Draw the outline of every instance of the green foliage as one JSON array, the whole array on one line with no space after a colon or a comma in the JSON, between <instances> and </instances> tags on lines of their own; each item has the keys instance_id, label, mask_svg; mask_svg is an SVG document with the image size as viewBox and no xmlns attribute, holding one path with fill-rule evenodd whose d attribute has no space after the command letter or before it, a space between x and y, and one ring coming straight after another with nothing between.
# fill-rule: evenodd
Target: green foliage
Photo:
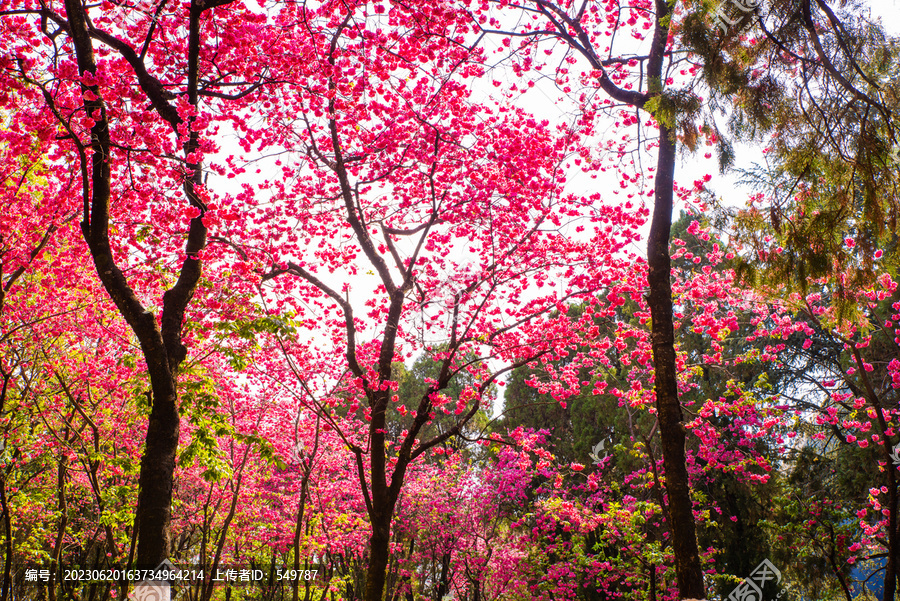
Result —
<instances>
[{"instance_id":1,"label":"green foliage","mask_svg":"<svg viewBox=\"0 0 900 601\"><path fill-rule=\"evenodd\" d=\"M847 559L853 554L848 551L851 544L859 539L861 533L858 522L850 509L840 498L840 492L835 490L810 492L792 484L772 498L772 517L761 524L777 544L773 544L772 561L784 566L785 575L806 598L824 599L841 598L842 594L840 579L849 582L852 565ZM810 474L803 474L804 483L810 482Z\"/></svg>"},{"instance_id":2,"label":"green foliage","mask_svg":"<svg viewBox=\"0 0 900 601\"><path fill-rule=\"evenodd\" d=\"M783 294L806 293L809 280L827 279L832 287L831 298L843 318L854 319L846 290L873 283L877 270L875 250L895 251L900 185L897 157L898 62L900 43L848 6L831 15L814 3L774 3L764 13L742 20L751 32L729 31L725 34L712 26L711 5L697 10L686 19L682 35L687 46L703 59L702 81L710 93L709 129L719 137L720 167L729 168L734 162L733 143L714 122L717 109L728 115L728 135L734 140L767 142L766 162L742 173L757 194L744 210L720 205L720 225L729 230L732 240L745 249L736 266L738 274L751 286L766 286Z\"/></svg>"},{"instance_id":3,"label":"green foliage","mask_svg":"<svg viewBox=\"0 0 900 601\"><path fill-rule=\"evenodd\" d=\"M209 482L215 482L231 476L231 469L219 444L219 437L233 437L237 434L224 413L217 410L219 402L214 379L197 374L193 377L186 373L182 379L181 406L182 415L191 425L190 441L180 452L178 461L180 465L198 464L202 469L202 477Z\"/></svg>"},{"instance_id":4,"label":"green foliage","mask_svg":"<svg viewBox=\"0 0 900 601\"><path fill-rule=\"evenodd\" d=\"M397 438L418 409L419 405L431 382L436 381L441 373L442 361L434 360L430 354L421 354L409 369L402 363L395 363L392 367L395 380L398 384L397 395L399 400L389 409L388 420L388 428ZM475 377L465 369L460 369L449 381L447 387L438 393L450 400L440 407L432 410L434 417L423 429L420 437L424 440L440 434L457 424L458 417L454 412L456 402L465 389L477 384ZM465 437L477 436L483 431L489 420L492 407L492 400L495 395L495 387L491 386L483 396L479 410L473 418L464 426L463 433ZM460 437L454 437L443 444L457 451L465 449L467 453L478 453L478 447L473 447ZM474 354L470 354L457 360L455 364L460 366L478 359ZM436 347L433 352L442 352L444 347Z\"/></svg>"}]
</instances>

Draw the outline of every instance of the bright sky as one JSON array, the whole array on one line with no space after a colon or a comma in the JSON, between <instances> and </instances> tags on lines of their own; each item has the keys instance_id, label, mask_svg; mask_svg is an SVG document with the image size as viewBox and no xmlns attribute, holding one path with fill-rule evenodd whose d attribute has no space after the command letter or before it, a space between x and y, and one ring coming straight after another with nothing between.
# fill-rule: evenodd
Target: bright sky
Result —
<instances>
[{"instance_id":1,"label":"bright sky","mask_svg":"<svg viewBox=\"0 0 900 601\"><path fill-rule=\"evenodd\" d=\"M882 18L884 24L895 34L900 30L900 0L869 0L869 6L873 16L878 16Z\"/></svg>"}]
</instances>

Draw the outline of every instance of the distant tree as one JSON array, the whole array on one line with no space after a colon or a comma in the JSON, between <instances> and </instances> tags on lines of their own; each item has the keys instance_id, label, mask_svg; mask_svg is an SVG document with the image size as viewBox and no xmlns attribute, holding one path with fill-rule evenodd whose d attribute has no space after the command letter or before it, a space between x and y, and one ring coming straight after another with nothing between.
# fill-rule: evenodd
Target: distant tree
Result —
<instances>
[{"instance_id":1,"label":"distant tree","mask_svg":"<svg viewBox=\"0 0 900 601\"><path fill-rule=\"evenodd\" d=\"M682 36L687 46L703 59L703 74L710 91L710 107L731 107L727 127L718 127L713 113L706 124L721 140L762 140L766 145L766 164L745 171L745 179L757 188L746 208L721 210L721 222L733 240L744 245L737 267L744 280L765 289L768 296L783 298L798 311L798 321L809 321L801 348L784 360L807 385L795 388L797 406L806 407L808 398L819 399L828 410L827 423L841 424L834 412L871 410L877 440L873 438L882 468L892 465L891 450L899 441L893 421L897 405L892 390L874 370L879 361L870 355L872 345L891 347L886 357L897 354L890 309L880 304L893 291L888 273L895 273L898 210L898 92L897 61L900 44L869 18L863 3L835 3L822 0L798 0L790 2L762 3L750 12L735 16L737 2L730 7L730 18L742 16L734 26L711 30L701 11L686 20ZM884 529L887 557L885 599L895 599L900 548L900 525L897 518L898 486L896 470L885 469L875 481L887 488ZM831 390L822 390L820 378L828 373L860 407L842 405ZM732 146L726 141L721 162L725 168L734 161Z\"/></svg>"},{"instance_id":2,"label":"distant tree","mask_svg":"<svg viewBox=\"0 0 900 601\"><path fill-rule=\"evenodd\" d=\"M389 430L395 435L399 435L404 422L400 411L413 412L431 380L435 382L440 375L441 363L427 354L422 354L413 363L412 367L407 371L404 366L397 366L398 396L396 411L392 411L389 420ZM423 430L423 436L430 438L440 434L456 425L457 419L451 409L459 401L465 390L475 384L476 378L467 372L459 372L452 378L442 393L451 401L445 404L435 417ZM496 387L492 386L485 391L483 402L477 414L467 423L458 436L451 438L443 444L455 451L477 452L478 448L470 443L483 437L493 409L493 400L496 394ZM477 362L478 357L471 353L466 359Z\"/></svg>"},{"instance_id":3,"label":"distant tree","mask_svg":"<svg viewBox=\"0 0 900 601\"><path fill-rule=\"evenodd\" d=\"M622 425L628 422L627 412L620 408L618 400L610 395L596 395L591 387L582 387L579 393L567 398L564 407L548 393L542 393L533 385L533 381L546 381L551 374L537 366L522 366L513 371L504 390L504 404L501 418L492 426L497 432L522 427L549 431L548 446L561 464L587 462L595 446L603 442L602 456L611 453L615 444L628 440L630 433ZM618 350L609 349L613 356L610 365L592 369L586 367L579 369L578 376L584 383L598 378L613 387L627 387L627 369L615 360ZM629 310L634 308L632 303L626 303L626 307L616 308L615 317L595 317L598 337L615 338L615 320L630 320ZM589 348L573 349L571 355L556 362L558 370L573 359L577 352L587 352ZM579 306L571 306L567 312L569 319L581 319L583 311Z\"/></svg>"},{"instance_id":4,"label":"distant tree","mask_svg":"<svg viewBox=\"0 0 900 601\"><path fill-rule=\"evenodd\" d=\"M696 215L685 212L673 226L674 236L672 248L680 396L689 420L685 426L696 435L689 438L687 448L695 511L704 516L699 535L705 549L715 549L716 569L723 577L712 581L722 594L728 595L736 583L724 574L748 574L770 554L770 541L763 523L772 517L766 506L768 496L780 493L783 483L771 467L783 468L784 443L777 436L765 437L752 435L765 422L766 432L783 434L786 428L773 401L794 375L790 367L777 362L771 348L782 340L781 326L792 332L795 325L753 293L733 286L733 273L724 263L727 247L699 225ZM569 480L569 496L584 500L601 498L604 507L636 501L657 506L661 517L666 506L661 480L657 420L653 413L647 332L649 315L642 299L620 299L614 311L594 318L595 344L589 347L595 355L603 348L604 362L580 374L585 386L580 393L567 398L564 408L540 389L551 375L533 366L518 368L510 378L501 425L509 428L521 426L549 429L548 446L558 464L595 462L590 452L602 440L601 466L587 467ZM665 553L670 551L663 522L647 519L638 530L648 548L658 545ZM530 496L535 500L545 480L538 477L530 483ZM602 488L579 486L582 473ZM581 317L582 311L575 305L568 312L569 318ZM574 352L559 361L561 366L577 357ZM594 533L595 542L604 534Z\"/></svg>"}]
</instances>

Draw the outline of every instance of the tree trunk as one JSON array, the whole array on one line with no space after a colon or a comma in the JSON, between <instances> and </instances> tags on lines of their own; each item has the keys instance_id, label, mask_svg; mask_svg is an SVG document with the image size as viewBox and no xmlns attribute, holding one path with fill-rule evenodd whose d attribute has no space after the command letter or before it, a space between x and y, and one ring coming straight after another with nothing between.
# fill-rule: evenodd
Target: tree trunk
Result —
<instances>
[{"instance_id":1,"label":"tree trunk","mask_svg":"<svg viewBox=\"0 0 900 601\"><path fill-rule=\"evenodd\" d=\"M57 573L60 577L59 587L61 592L66 583L62 581L62 549L68 521L67 517L68 509L66 490L68 475L68 457L64 455L59 459L57 470L57 510L60 515L57 527L57 533L51 556L49 581L47 586L48 596L51 601L56 600L56 589ZM65 428L63 438L63 443L69 443L69 430Z\"/></svg>"},{"instance_id":2,"label":"tree trunk","mask_svg":"<svg viewBox=\"0 0 900 601\"><path fill-rule=\"evenodd\" d=\"M300 544L302 536L303 525L309 478L311 473L311 469L304 471L301 487L300 499L299 500L292 547L294 556L293 559L293 568L296 575L300 570ZM299 601L299 590L300 582L299 578L292 579L292 601Z\"/></svg>"},{"instance_id":3,"label":"tree trunk","mask_svg":"<svg viewBox=\"0 0 900 601\"><path fill-rule=\"evenodd\" d=\"M676 147L673 129L660 122L660 136L655 187L655 202L648 242L648 301L652 319L651 338L654 361L656 404L665 473L665 485L668 497L668 515L680 598L705 598L702 570L699 558L685 458L685 433L677 386L676 357L674 346L673 306L671 288L671 266L669 243L673 205L673 194Z\"/></svg>"},{"instance_id":4,"label":"tree trunk","mask_svg":"<svg viewBox=\"0 0 900 601\"><path fill-rule=\"evenodd\" d=\"M7 501L5 477L0 477L0 509L2 509L2 517L6 536L4 543L4 560L2 590L0 590L0 601L9 601L11 590L12 557L13 553L12 533L10 513Z\"/></svg>"},{"instance_id":5,"label":"tree trunk","mask_svg":"<svg viewBox=\"0 0 900 601\"><path fill-rule=\"evenodd\" d=\"M435 601L440 601L449 593L449 570L451 559L451 553L448 551L443 554L441 558L441 570Z\"/></svg>"},{"instance_id":6,"label":"tree trunk","mask_svg":"<svg viewBox=\"0 0 900 601\"><path fill-rule=\"evenodd\" d=\"M366 601L381 601L385 585L387 568L389 557L389 531L392 512L377 520L373 519L372 527L373 532L370 538L369 549L370 553L366 584L366 592L365 597Z\"/></svg>"},{"instance_id":7,"label":"tree trunk","mask_svg":"<svg viewBox=\"0 0 900 601\"><path fill-rule=\"evenodd\" d=\"M140 510L138 521L137 567L146 569L155 568L168 556L173 480L180 426L180 420L176 404L175 391L166 398L160 398L155 395L146 437L146 445L140 466L138 506ZM174 380L168 385L174 390Z\"/></svg>"}]
</instances>

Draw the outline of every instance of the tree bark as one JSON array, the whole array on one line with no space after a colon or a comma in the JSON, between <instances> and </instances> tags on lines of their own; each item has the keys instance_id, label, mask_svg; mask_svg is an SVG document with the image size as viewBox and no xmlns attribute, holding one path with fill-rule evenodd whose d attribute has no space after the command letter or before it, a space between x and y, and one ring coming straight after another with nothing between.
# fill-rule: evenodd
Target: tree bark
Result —
<instances>
[{"instance_id":1,"label":"tree bark","mask_svg":"<svg viewBox=\"0 0 900 601\"><path fill-rule=\"evenodd\" d=\"M300 497L298 501L298 507L292 546L293 550L293 568L296 574L300 572L300 546L303 530L305 507L308 498L309 484L313 472L315 459L318 451L321 422L317 415L314 443L312 450L301 458L302 471ZM299 579L293 579L292 601L299 601ZM307 580L306 597L308 598L310 593L309 584ZM295 450L297 441L295 434Z\"/></svg>"},{"instance_id":2,"label":"tree bark","mask_svg":"<svg viewBox=\"0 0 900 601\"><path fill-rule=\"evenodd\" d=\"M6 473L5 466L0 463L0 502L0 514L3 522L5 535L4 546L4 561L2 585L0 589L0 601L8 601L11 593L11 581L13 545L10 509L7 502L6 485ZM0 387L0 414L4 413L9 383L11 375L3 370L0 365L0 375L3 381ZM3 296L0 294L0 314L2 314L2 306ZM0 457L5 450L5 442L0 451ZM0 286L0 291L5 287Z\"/></svg>"},{"instance_id":3,"label":"tree bark","mask_svg":"<svg viewBox=\"0 0 900 601\"><path fill-rule=\"evenodd\" d=\"M441 557L441 571L438 584L437 592L435 596L435 601L440 601L449 593L449 570L451 559L451 552L444 552Z\"/></svg>"},{"instance_id":4,"label":"tree bark","mask_svg":"<svg viewBox=\"0 0 900 601\"><path fill-rule=\"evenodd\" d=\"M386 514L380 519L371 521L373 532L370 538L369 550L370 552L366 583L366 592L365 597L366 601L381 601L385 585L389 554L389 538L391 514Z\"/></svg>"},{"instance_id":5,"label":"tree bark","mask_svg":"<svg viewBox=\"0 0 900 601\"><path fill-rule=\"evenodd\" d=\"M685 433L677 386L676 357L674 345L674 328L669 243L673 205L673 193L676 149L674 129L660 122L659 150L655 183L654 206L648 243L648 292L647 299L652 318L651 337L655 375L656 404L665 473L665 485L668 498L668 515L680 598L704 599L705 595L701 565L699 559L685 457Z\"/></svg>"},{"instance_id":6,"label":"tree bark","mask_svg":"<svg viewBox=\"0 0 900 601\"><path fill-rule=\"evenodd\" d=\"M0 590L0 601L6 601L10 598L11 588L12 559L13 551L11 522L9 509L7 501L5 477L0 477L0 510L2 510L2 519L6 536L4 543L4 560L2 590Z\"/></svg>"},{"instance_id":7,"label":"tree bark","mask_svg":"<svg viewBox=\"0 0 900 601\"><path fill-rule=\"evenodd\" d=\"M57 469L57 510L59 514L59 519L57 525L57 532L51 556L49 581L47 586L48 598L52 601L56 599L56 587L57 575L62 577L62 549L68 522L68 505L66 491L68 476L68 457L64 455L59 458ZM63 433L63 442L69 443L69 431L67 427ZM66 583L60 582L59 586L61 593Z\"/></svg>"}]
</instances>

